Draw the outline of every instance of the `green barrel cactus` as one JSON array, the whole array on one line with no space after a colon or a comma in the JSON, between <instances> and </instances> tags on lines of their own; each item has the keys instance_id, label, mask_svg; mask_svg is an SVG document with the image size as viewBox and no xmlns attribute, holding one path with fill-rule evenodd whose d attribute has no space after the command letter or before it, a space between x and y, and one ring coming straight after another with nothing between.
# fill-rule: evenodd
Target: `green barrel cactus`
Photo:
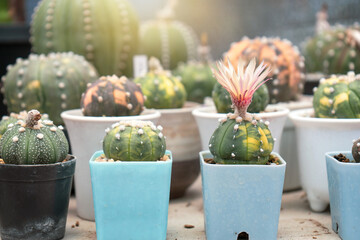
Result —
<instances>
[{"instance_id":1,"label":"green barrel cactus","mask_svg":"<svg viewBox=\"0 0 360 240\"><path fill-rule=\"evenodd\" d=\"M140 53L144 54L150 57L155 57L159 59L163 67L168 70L174 70L180 62L186 62L190 60L195 60L198 42L197 37L192 28L179 21L174 20L172 6L167 5L158 15L158 19L146 21L140 25Z\"/></svg>"},{"instance_id":2,"label":"green barrel cactus","mask_svg":"<svg viewBox=\"0 0 360 240\"><path fill-rule=\"evenodd\" d=\"M121 122L113 124L111 129L106 129L106 135L103 141L103 150L107 159L110 159L124 161L155 161L159 160L164 156L166 149L166 145L165 138L162 133L162 127L160 126L156 127L151 121L122 121Z\"/></svg>"},{"instance_id":3,"label":"green barrel cactus","mask_svg":"<svg viewBox=\"0 0 360 240\"><path fill-rule=\"evenodd\" d=\"M7 164L22 164L26 165L33 164L49 164L64 161L69 151L68 142L60 127L56 127L51 120L41 120L41 114L36 110L32 110L28 112L26 120L19 120L15 123L9 125L7 130L2 137L0 141L0 154L3 160Z\"/></svg>"},{"instance_id":4,"label":"green barrel cactus","mask_svg":"<svg viewBox=\"0 0 360 240\"><path fill-rule=\"evenodd\" d=\"M42 55L32 55L27 59L18 59L15 65L9 65L7 74L2 79L4 85L2 89L9 112L18 112L25 110L37 109L48 114L49 118L53 120L55 124L61 124L62 120L60 116L61 112L70 109L79 108L81 95L86 89L87 84L95 81L98 77L95 68L82 57L71 53L52 53L46 56Z\"/></svg>"},{"instance_id":5,"label":"green barrel cactus","mask_svg":"<svg viewBox=\"0 0 360 240\"><path fill-rule=\"evenodd\" d=\"M220 124L210 139L209 146L210 151L214 157L215 163L228 164L267 164L274 144L274 140L268 127L268 121L264 122L256 116L247 113L248 106L250 105L253 94L259 87L267 81L266 77L271 70L261 63L255 70L256 62L253 58L244 71L244 64L239 62L238 71L237 73L229 61L228 67L220 61L217 65L219 70L214 72L215 76L220 84L229 91L235 111L233 114L229 113L226 119L221 120Z\"/></svg>"},{"instance_id":6,"label":"green barrel cactus","mask_svg":"<svg viewBox=\"0 0 360 240\"><path fill-rule=\"evenodd\" d=\"M143 93L145 97L145 107L148 108L164 109L173 108L181 108L184 104L186 100L186 92L184 87L180 80L176 77L171 75L170 71L164 71L161 66L159 60L155 58L151 58L149 61L149 72L145 76L134 79L134 82L140 84Z\"/></svg>"},{"instance_id":7,"label":"green barrel cactus","mask_svg":"<svg viewBox=\"0 0 360 240\"><path fill-rule=\"evenodd\" d=\"M332 76L330 78L321 80L318 88L314 89L313 105L315 113L315 117L324 118L360 118L360 75L355 76L354 72L349 72L348 75Z\"/></svg>"},{"instance_id":8,"label":"green barrel cactus","mask_svg":"<svg viewBox=\"0 0 360 240\"><path fill-rule=\"evenodd\" d=\"M220 83L216 83L212 92L212 97L218 113L227 113L232 112L232 104L231 97L227 90L225 88L224 89ZM264 84L259 87L254 93L251 104L249 105L248 110L249 113L258 113L265 110L265 109L269 102L270 98L268 90L267 85Z\"/></svg>"},{"instance_id":9,"label":"green barrel cactus","mask_svg":"<svg viewBox=\"0 0 360 240\"><path fill-rule=\"evenodd\" d=\"M305 42L304 49L304 55L306 59L306 68L307 72L321 72L325 74L345 74L349 71L360 72L360 44L359 40L360 30L360 25L355 25L348 27L339 25L327 30L325 30Z\"/></svg>"},{"instance_id":10,"label":"green barrel cactus","mask_svg":"<svg viewBox=\"0 0 360 240\"><path fill-rule=\"evenodd\" d=\"M44 0L39 3L32 20L30 41L33 47L33 51L37 53L62 52L70 51L83 56L94 65L101 75L110 75L115 74L119 76L123 75L132 76L132 57L136 53L138 46L138 19L133 9L126 0Z\"/></svg>"},{"instance_id":11,"label":"green barrel cactus","mask_svg":"<svg viewBox=\"0 0 360 240\"><path fill-rule=\"evenodd\" d=\"M82 96L80 106L81 104L82 111L85 116L125 116L138 115L142 112L144 105L144 97L139 86L125 77L125 76L119 78L115 75L111 76L104 76L99 79L90 85Z\"/></svg>"}]
</instances>

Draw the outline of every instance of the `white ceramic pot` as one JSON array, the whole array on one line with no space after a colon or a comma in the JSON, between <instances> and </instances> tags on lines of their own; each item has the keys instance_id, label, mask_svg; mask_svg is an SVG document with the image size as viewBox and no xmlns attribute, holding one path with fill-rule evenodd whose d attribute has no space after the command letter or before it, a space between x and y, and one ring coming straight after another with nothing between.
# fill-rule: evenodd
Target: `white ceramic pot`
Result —
<instances>
[{"instance_id":1,"label":"white ceramic pot","mask_svg":"<svg viewBox=\"0 0 360 240\"><path fill-rule=\"evenodd\" d=\"M299 165L301 182L303 188L306 192L312 210L319 212L324 211L327 207L329 203L329 197L326 168L326 164L324 158L324 153L331 151L342 151L350 147L353 139L357 139L360 135L360 119L339 119L319 118L311 117L315 114L312 108L310 109L297 110L290 113L289 116L296 128L296 137L297 141Z\"/></svg>"},{"instance_id":2,"label":"white ceramic pot","mask_svg":"<svg viewBox=\"0 0 360 240\"><path fill-rule=\"evenodd\" d=\"M160 117L160 112L155 110L145 110L141 115L135 116L111 117L101 117L83 116L80 109L76 109L63 112L61 116L63 119L69 135L72 152L78 159L75 171L75 187L77 206L77 212L80 217L85 219L95 221L90 173L89 160L94 152L102 149L102 141L105 135L105 129L109 127L114 123L124 120L149 120L156 123Z\"/></svg>"},{"instance_id":3,"label":"white ceramic pot","mask_svg":"<svg viewBox=\"0 0 360 240\"><path fill-rule=\"evenodd\" d=\"M202 107L194 110L192 113L195 117L199 129L201 140L202 146L202 150L208 150L209 140L215 130L219 124L219 119L227 117L225 113L217 113L216 109L213 105L212 107ZM269 127L273 137L277 139L276 140L273 151L278 152L279 150L279 142L280 144L283 129L289 110L282 107L278 107L274 105L267 105L266 112L256 114L259 116L265 121L269 121L270 123Z\"/></svg>"},{"instance_id":4,"label":"white ceramic pot","mask_svg":"<svg viewBox=\"0 0 360 240\"><path fill-rule=\"evenodd\" d=\"M200 104L193 102L186 102L183 108L173 109L159 109L161 117L157 123L163 127L163 133L166 138L167 149L171 151L173 156L172 177L170 194L171 198L177 198L183 196L186 190L196 179L200 172L199 155L198 155L201 148L200 135L193 115L191 114L193 110L200 106Z\"/></svg>"}]
</instances>

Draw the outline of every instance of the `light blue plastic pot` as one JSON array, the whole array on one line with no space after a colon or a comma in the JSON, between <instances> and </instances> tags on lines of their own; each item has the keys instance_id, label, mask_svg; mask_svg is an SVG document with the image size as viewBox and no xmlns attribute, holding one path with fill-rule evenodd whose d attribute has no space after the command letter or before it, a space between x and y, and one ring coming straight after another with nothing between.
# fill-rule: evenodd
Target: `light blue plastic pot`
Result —
<instances>
[{"instance_id":1,"label":"light blue plastic pot","mask_svg":"<svg viewBox=\"0 0 360 240\"><path fill-rule=\"evenodd\" d=\"M273 153L281 159L281 165L230 165L210 164L204 163L204 158L211 158L213 157L209 151L201 151L200 155L205 221L205 227L207 240L218 240L222 239L231 240L237 240L239 234L242 236L247 235L249 240L265 240L277 239L278 225L286 164L284 160L276 153Z\"/></svg>"},{"instance_id":2,"label":"light blue plastic pot","mask_svg":"<svg viewBox=\"0 0 360 240\"><path fill-rule=\"evenodd\" d=\"M340 153L344 154L348 159L353 160L351 152L347 151L343 151L341 152L329 152L325 154L326 160L328 182L330 201L330 206L332 221L332 228L342 239L349 240L356 240L360 239L360 163L343 163L336 160L333 156L337 155Z\"/></svg>"},{"instance_id":3,"label":"light blue plastic pot","mask_svg":"<svg viewBox=\"0 0 360 240\"><path fill-rule=\"evenodd\" d=\"M118 239L130 239L135 240L139 239L158 240L166 239L168 212L170 188L172 160L171 151L165 152L170 155L170 160L166 161L146 162L97 162L93 161L104 152L102 151L95 152L90 161L90 169L94 203L95 216L97 239L101 240Z\"/></svg>"}]
</instances>

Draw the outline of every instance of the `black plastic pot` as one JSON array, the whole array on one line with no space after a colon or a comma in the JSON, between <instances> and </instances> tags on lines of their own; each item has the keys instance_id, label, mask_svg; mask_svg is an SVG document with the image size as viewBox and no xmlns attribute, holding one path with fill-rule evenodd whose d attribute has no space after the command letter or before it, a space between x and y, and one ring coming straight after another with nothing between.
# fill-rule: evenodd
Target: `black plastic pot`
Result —
<instances>
[{"instance_id":1,"label":"black plastic pot","mask_svg":"<svg viewBox=\"0 0 360 240\"><path fill-rule=\"evenodd\" d=\"M0 164L0 232L2 240L18 239L27 240L34 240L45 239L52 240L64 238L69 201L72 179L74 174L76 161L75 157L69 155L67 162L53 164L35 165L22 165Z\"/></svg>"}]
</instances>

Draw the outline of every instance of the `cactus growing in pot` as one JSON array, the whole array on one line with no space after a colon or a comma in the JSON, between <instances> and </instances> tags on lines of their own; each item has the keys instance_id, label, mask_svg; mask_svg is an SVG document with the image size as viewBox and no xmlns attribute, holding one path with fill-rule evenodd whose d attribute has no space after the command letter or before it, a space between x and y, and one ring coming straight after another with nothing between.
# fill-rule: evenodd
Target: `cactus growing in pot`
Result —
<instances>
[{"instance_id":1,"label":"cactus growing in pot","mask_svg":"<svg viewBox=\"0 0 360 240\"><path fill-rule=\"evenodd\" d=\"M105 156L109 159L124 161L156 161L161 159L165 155L166 145L165 138L161 132L162 128L161 126L156 127L151 121L122 121L112 125L112 129L106 129L106 135L103 141L103 148Z\"/></svg>"},{"instance_id":2,"label":"cactus growing in pot","mask_svg":"<svg viewBox=\"0 0 360 240\"><path fill-rule=\"evenodd\" d=\"M140 84L143 93L146 99L145 102L145 106L148 108L164 109L167 108L180 108L184 105L186 98L186 92L184 87L180 80L176 77L172 76L172 74L168 71L164 71L158 59L152 57L149 61L149 72L145 76L134 79L134 82Z\"/></svg>"},{"instance_id":3,"label":"cactus growing in pot","mask_svg":"<svg viewBox=\"0 0 360 240\"><path fill-rule=\"evenodd\" d=\"M55 124L61 124L62 120L60 116L61 112L68 109L78 108L80 104L81 93L85 90L87 84L96 80L97 74L95 68L82 57L69 52L70 53L52 53L46 56L31 54L28 59L18 59L15 65L9 65L7 75L2 78L4 85L2 90L4 94L7 105L10 112L18 112L25 110L37 109L42 112L49 114L49 118L53 120Z\"/></svg>"},{"instance_id":4,"label":"cactus growing in pot","mask_svg":"<svg viewBox=\"0 0 360 240\"><path fill-rule=\"evenodd\" d=\"M256 62L254 58L249 64L244 72L244 64L240 63L238 67L237 72L231 64L229 59L228 68L221 62L217 63L218 71L214 71L215 76L219 82L230 94L235 111L233 114L228 114L227 118L222 120L219 126L215 131L210 139L209 148L214 157L214 161L218 163L229 164L265 164L269 159L270 154L273 148L274 141L268 128L268 124L246 112L252 100L254 92L263 84L267 81L266 77L270 71L262 62L255 70Z\"/></svg>"},{"instance_id":5,"label":"cactus growing in pot","mask_svg":"<svg viewBox=\"0 0 360 240\"><path fill-rule=\"evenodd\" d=\"M348 75L344 75L336 76L334 75L327 79L322 79L318 88L315 88L314 91L313 106L315 111L315 117L324 118L360 118L360 75L357 75L353 72L349 72Z\"/></svg>"},{"instance_id":6,"label":"cactus growing in pot","mask_svg":"<svg viewBox=\"0 0 360 240\"><path fill-rule=\"evenodd\" d=\"M72 51L83 56L94 65L101 75L108 75L112 74L121 75L132 76L132 58L137 50L138 40L138 19L131 6L126 0L109 0L95 1L87 0L83 1L79 0L64 0L58 1L48 0L44 0L39 3L32 20L30 40L32 44L34 52L41 53Z\"/></svg>"},{"instance_id":7,"label":"cactus growing in pot","mask_svg":"<svg viewBox=\"0 0 360 240\"><path fill-rule=\"evenodd\" d=\"M124 76L119 78L114 75L112 76L104 76L88 86L85 92L82 96L80 106L81 104L82 111L85 116L127 116L138 115L142 112L144 104L144 97L140 88L134 82L130 81Z\"/></svg>"}]
</instances>

